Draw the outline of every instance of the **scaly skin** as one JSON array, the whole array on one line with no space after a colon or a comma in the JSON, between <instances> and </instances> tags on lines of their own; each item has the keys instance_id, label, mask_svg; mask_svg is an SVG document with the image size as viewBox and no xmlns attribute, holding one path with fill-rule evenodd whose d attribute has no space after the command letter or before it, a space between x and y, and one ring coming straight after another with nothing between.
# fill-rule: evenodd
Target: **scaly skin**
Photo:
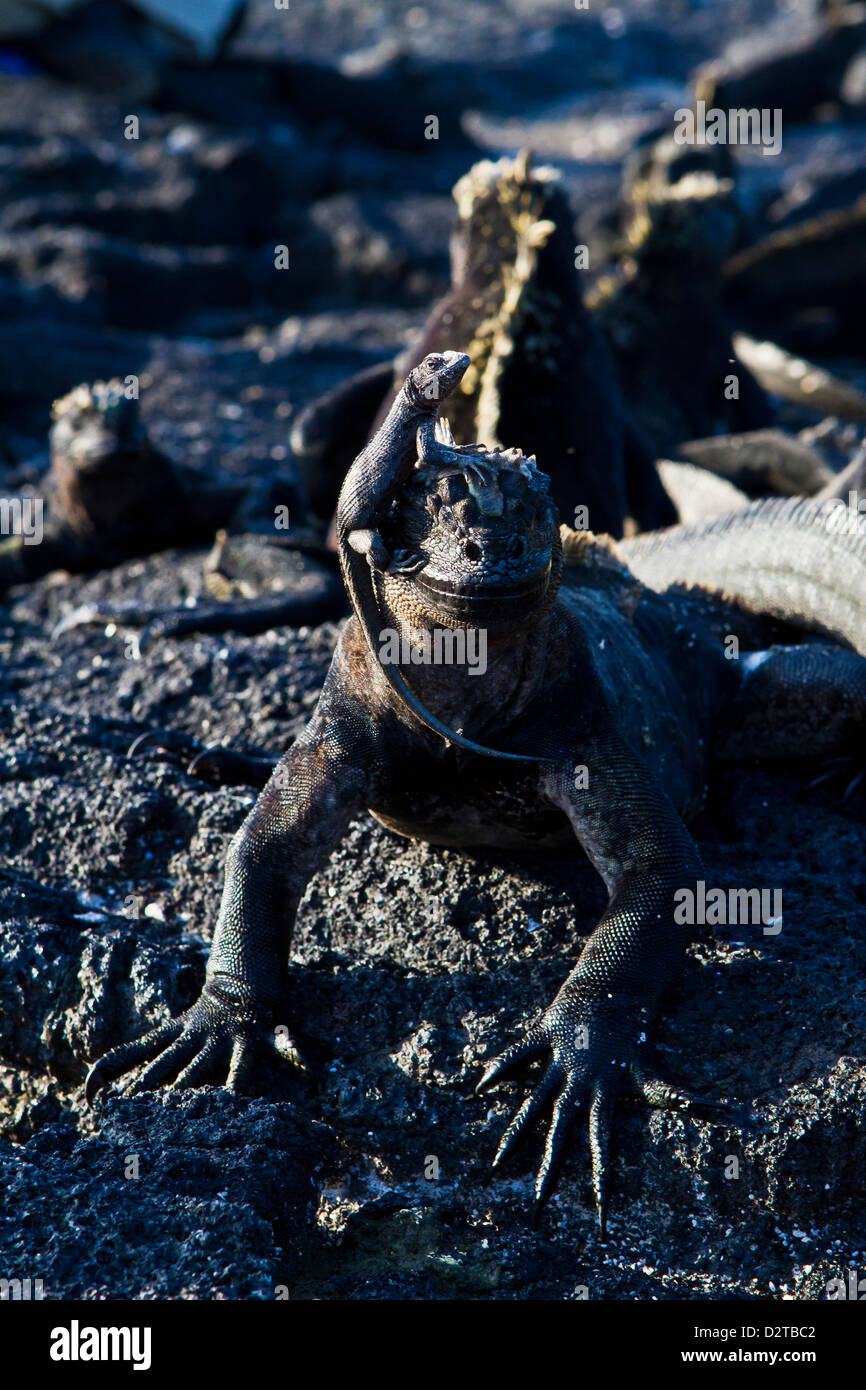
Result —
<instances>
[{"instance_id":1,"label":"scaly skin","mask_svg":"<svg viewBox=\"0 0 866 1390\"><path fill-rule=\"evenodd\" d=\"M680 968L690 929L675 921L675 894L703 877L699 854L685 824L702 803L709 758L759 746L763 754L787 753L816 690L832 712L809 737L816 755L859 746L866 716L866 668L856 593L866 591L866 557L861 539L839 540L846 560L845 602L812 615L823 632L833 623L837 643L781 645L739 664L725 661L721 634L736 630L754 650L786 632L784 584L771 619L699 590L658 594L635 578L612 543L574 532L565 536L565 559L545 476L520 454L456 448L434 421L436 408L466 368L465 357L451 352L429 356L411 375L382 429L353 464L339 508L341 555L355 613L343 631L316 712L278 764L231 846L203 996L185 1015L105 1055L89 1072L87 1094L144 1062L127 1091L197 1084L216 1071L232 1090L244 1084L261 1049L301 1061L284 1021L290 934L303 889L336 846L351 818L365 807L396 832L447 845L484 844L514 849L571 844L585 852L608 888L609 905L557 995L525 1035L487 1066L479 1086L490 1086L525 1061L544 1059L546 1069L502 1137L497 1164L546 1111L553 1111L536 1187L538 1205L548 1199L575 1117L587 1115L595 1196L602 1228L608 1203L611 1120L623 1094L674 1110L705 1104L666 1081L653 1060L652 1037L660 998ZM411 664L410 694L382 668L381 634L403 624L416 651L436 632L466 636L474 623L488 634L486 670L473 675L467 664ZM756 555L803 554L804 520L781 516L743 532L757 537ZM794 642L824 590L805 577L790 615ZM670 545L687 569L701 567L701 534L685 546L675 530ZM737 527L711 533L708 573ZM664 538L635 562L649 568L665 549ZM491 761L487 745L511 759Z\"/></svg>"}]
</instances>

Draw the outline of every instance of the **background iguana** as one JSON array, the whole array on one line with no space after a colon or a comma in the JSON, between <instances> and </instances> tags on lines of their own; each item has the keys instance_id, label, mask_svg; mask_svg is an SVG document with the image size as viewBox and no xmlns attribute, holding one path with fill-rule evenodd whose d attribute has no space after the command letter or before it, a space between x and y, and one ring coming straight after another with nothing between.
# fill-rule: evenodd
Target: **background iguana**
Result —
<instances>
[{"instance_id":1,"label":"background iguana","mask_svg":"<svg viewBox=\"0 0 866 1390\"><path fill-rule=\"evenodd\" d=\"M677 515L656 474L652 454L634 426L623 399L611 350L582 299L587 267L578 260L574 231L574 215L556 169L532 165L526 152L518 158L478 162L454 186L457 215L451 238L451 289L432 309L407 355L359 373L304 409L290 437L314 511L330 517L347 465L384 418L412 363L454 345L469 354L473 362L453 395L449 421L458 444L481 438L488 444L531 446L551 480L552 494L563 515L573 519L578 506L585 507L593 530L621 536L626 515L632 515L644 530L674 522Z\"/></svg>"}]
</instances>

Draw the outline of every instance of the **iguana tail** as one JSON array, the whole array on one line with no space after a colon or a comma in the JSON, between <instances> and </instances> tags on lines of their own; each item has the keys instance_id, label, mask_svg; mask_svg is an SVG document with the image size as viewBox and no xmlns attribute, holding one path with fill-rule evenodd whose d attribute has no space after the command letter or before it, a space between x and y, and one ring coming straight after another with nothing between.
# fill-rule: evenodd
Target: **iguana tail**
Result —
<instances>
[{"instance_id":1,"label":"iguana tail","mask_svg":"<svg viewBox=\"0 0 866 1390\"><path fill-rule=\"evenodd\" d=\"M794 498L761 501L741 511L703 523L682 526L619 543L616 549L635 576L652 588L662 591L674 585L697 586L744 602L755 611L836 639L866 655L866 516L838 500L819 502Z\"/></svg>"}]
</instances>

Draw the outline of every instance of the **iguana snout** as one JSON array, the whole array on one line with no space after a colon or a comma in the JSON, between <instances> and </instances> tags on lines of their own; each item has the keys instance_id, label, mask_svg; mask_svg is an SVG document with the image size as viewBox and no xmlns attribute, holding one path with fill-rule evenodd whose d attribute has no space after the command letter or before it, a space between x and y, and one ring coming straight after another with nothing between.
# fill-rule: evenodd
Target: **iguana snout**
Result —
<instances>
[{"instance_id":1,"label":"iguana snout","mask_svg":"<svg viewBox=\"0 0 866 1390\"><path fill-rule=\"evenodd\" d=\"M466 353L450 350L442 353L428 354L409 374L404 385L404 389L411 403L415 406L429 404L430 414L435 414L441 404L457 385L470 365L471 360Z\"/></svg>"}]
</instances>

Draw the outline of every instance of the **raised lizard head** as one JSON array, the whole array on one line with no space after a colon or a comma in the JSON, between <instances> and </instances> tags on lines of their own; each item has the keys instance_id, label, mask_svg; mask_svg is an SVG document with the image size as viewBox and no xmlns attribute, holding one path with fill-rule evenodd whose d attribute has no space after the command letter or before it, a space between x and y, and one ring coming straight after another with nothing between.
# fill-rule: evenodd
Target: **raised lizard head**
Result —
<instances>
[{"instance_id":1,"label":"raised lizard head","mask_svg":"<svg viewBox=\"0 0 866 1390\"><path fill-rule=\"evenodd\" d=\"M344 481L336 516L341 567L354 612L371 655L378 663L378 635L396 619L415 628L481 628L495 641L519 641L554 603L561 569L561 544L547 477L518 451L489 451L478 445L456 447L445 423L436 419L443 400L456 388L471 362L466 354L451 350L428 354L409 374L384 423L355 460ZM537 760L529 755L499 752L471 741L438 719L415 694L392 662L379 665L395 696L421 722L448 742L487 756Z\"/></svg>"},{"instance_id":2,"label":"raised lizard head","mask_svg":"<svg viewBox=\"0 0 866 1390\"><path fill-rule=\"evenodd\" d=\"M636 262L642 266L663 262L673 268L719 266L735 247L741 224L741 215L731 180L717 178L711 172L700 171L687 174L669 187L652 189L636 190L633 216L628 232L629 249Z\"/></svg>"}]
</instances>

